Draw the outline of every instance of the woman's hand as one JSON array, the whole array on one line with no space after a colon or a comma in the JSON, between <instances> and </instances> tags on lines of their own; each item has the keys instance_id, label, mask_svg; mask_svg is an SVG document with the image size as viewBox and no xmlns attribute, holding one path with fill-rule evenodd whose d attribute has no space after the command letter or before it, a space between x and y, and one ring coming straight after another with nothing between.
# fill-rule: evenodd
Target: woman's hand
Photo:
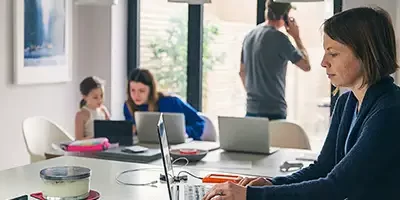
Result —
<instances>
[{"instance_id":1,"label":"woman's hand","mask_svg":"<svg viewBox=\"0 0 400 200\"><path fill-rule=\"evenodd\" d=\"M247 191L245 187L236 184L231 182L226 182L224 183L215 185L203 198L203 200L246 200L246 195Z\"/></svg>"},{"instance_id":2,"label":"woman's hand","mask_svg":"<svg viewBox=\"0 0 400 200\"><path fill-rule=\"evenodd\" d=\"M262 186L273 185L270 181L263 177L259 177L257 178L244 178L239 181L238 185L245 186Z\"/></svg>"}]
</instances>

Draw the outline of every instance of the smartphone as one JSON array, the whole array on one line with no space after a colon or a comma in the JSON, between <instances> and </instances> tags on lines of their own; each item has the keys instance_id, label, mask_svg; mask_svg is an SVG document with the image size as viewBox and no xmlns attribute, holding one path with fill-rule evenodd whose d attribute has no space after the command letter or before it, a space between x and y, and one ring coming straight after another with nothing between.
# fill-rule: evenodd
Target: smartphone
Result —
<instances>
[{"instance_id":1,"label":"smartphone","mask_svg":"<svg viewBox=\"0 0 400 200\"><path fill-rule=\"evenodd\" d=\"M287 13L283 15L283 19L287 27L288 25L289 27L289 20L288 13Z\"/></svg>"},{"instance_id":2,"label":"smartphone","mask_svg":"<svg viewBox=\"0 0 400 200\"><path fill-rule=\"evenodd\" d=\"M142 153L148 151L148 148L136 145L135 146L125 147L121 150L122 152L131 153Z\"/></svg>"}]
</instances>

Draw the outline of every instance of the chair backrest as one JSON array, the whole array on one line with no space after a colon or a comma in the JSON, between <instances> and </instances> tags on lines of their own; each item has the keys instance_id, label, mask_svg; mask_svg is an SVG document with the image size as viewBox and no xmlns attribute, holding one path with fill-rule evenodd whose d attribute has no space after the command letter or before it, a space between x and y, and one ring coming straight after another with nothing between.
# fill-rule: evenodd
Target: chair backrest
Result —
<instances>
[{"instance_id":1,"label":"chair backrest","mask_svg":"<svg viewBox=\"0 0 400 200\"><path fill-rule=\"evenodd\" d=\"M271 146L284 148L288 148L303 149L311 150L311 146L309 140L309 139L303 128L298 125L298 124L285 120L273 120L271 121L270 122L270 142Z\"/></svg>"},{"instance_id":2,"label":"chair backrest","mask_svg":"<svg viewBox=\"0 0 400 200\"><path fill-rule=\"evenodd\" d=\"M204 114L199 112L198 114L205 120L205 125L202 137L200 138L204 141L216 141L217 139L217 135L215 126L210 118Z\"/></svg>"},{"instance_id":3,"label":"chair backrest","mask_svg":"<svg viewBox=\"0 0 400 200\"><path fill-rule=\"evenodd\" d=\"M68 141L74 141L73 137L71 136L64 130L59 126L53 122L49 120L44 117L34 116L36 117L30 117L24 120L22 124L23 134L27 150L30 155L32 163L45 159L44 153L48 150L52 148L52 143L58 143Z\"/></svg>"}]
</instances>

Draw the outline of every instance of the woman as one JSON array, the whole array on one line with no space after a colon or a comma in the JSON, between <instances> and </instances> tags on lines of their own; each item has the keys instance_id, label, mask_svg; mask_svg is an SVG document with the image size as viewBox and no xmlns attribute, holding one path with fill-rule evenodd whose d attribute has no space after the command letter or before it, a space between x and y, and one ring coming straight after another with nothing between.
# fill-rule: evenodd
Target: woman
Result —
<instances>
[{"instance_id":1,"label":"woman","mask_svg":"<svg viewBox=\"0 0 400 200\"><path fill-rule=\"evenodd\" d=\"M186 131L187 135L195 140L200 140L203 133L205 122L203 118L198 115L196 110L176 96L169 96L157 91L156 82L152 74L146 69L137 68L130 73L127 89L128 99L124 105L124 111L125 119L133 121L135 124L134 117L134 112L139 111L182 113L185 115Z\"/></svg>"},{"instance_id":2,"label":"woman","mask_svg":"<svg viewBox=\"0 0 400 200\"><path fill-rule=\"evenodd\" d=\"M360 7L344 11L328 19L324 24L324 43L325 54L321 64L326 70L328 77L336 87L349 87L351 91L341 95L336 103L328 135L320 155L315 163L289 176L283 177L278 177L268 180L262 178L241 180L238 184L226 183L217 185L209 191L204 200L251 200L255 199L276 200L323 200L339 200L398 199L398 189L400 174L398 167L400 151L398 144L400 140L399 126L400 114L400 88L394 84L394 80L389 76L398 69L397 61L396 40L392 22L387 12L379 8Z\"/></svg>"}]
</instances>

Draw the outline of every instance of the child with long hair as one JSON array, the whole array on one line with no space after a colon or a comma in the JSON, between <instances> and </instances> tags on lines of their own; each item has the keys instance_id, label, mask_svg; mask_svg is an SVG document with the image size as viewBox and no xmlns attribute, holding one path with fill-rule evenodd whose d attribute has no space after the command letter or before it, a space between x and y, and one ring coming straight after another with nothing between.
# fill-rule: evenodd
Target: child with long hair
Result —
<instances>
[{"instance_id":1,"label":"child with long hair","mask_svg":"<svg viewBox=\"0 0 400 200\"><path fill-rule=\"evenodd\" d=\"M107 108L103 105L104 97L104 81L97 77L93 76L87 77L80 83L80 91L82 95L82 99L80 102L80 110L76 113L75 120L75 139L78 140L89 139L94 137L94 120L109 120L110 116Z\"/></svg>"}]
</instances>

